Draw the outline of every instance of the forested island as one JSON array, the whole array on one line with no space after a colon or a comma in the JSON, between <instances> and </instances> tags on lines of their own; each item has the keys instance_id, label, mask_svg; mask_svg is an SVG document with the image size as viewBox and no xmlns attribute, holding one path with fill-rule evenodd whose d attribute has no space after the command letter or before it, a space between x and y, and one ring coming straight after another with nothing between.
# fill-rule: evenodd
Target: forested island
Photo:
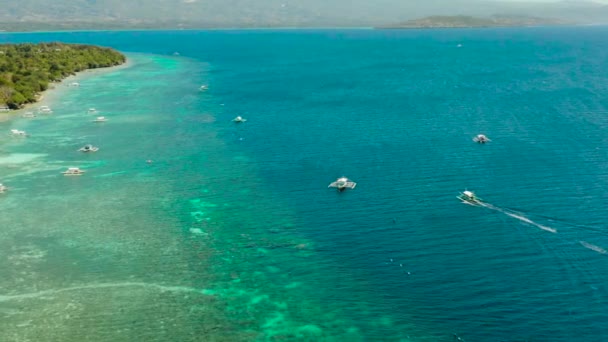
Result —
<instances>
[{"instance_id":1,"label":"forested island","mask_svg":"<svg viewBox=\"0 0 608 342\"><path fill-rule=\"evenodd\" d=\"M379 27L377 28L398 29L429 28L475 28L498 27L517 27L566 25L573 23L562 20L551 18L544 18L525 16L518 16L496 15L488 17L476 17L460 15L458 16L431 16L423 18L411 20L401 23Z\"/></svg>"},{"instance_id":2,"label":"forested island","mask_svg":"<svg viewBox=\"0 0 608 342\"><path fill-rule=\"evenodd\" d=\"M45 43L33 44L28 43L24 44L0 44L0 107L7 107L11 109L18 109L29 103L36 102L40 93L46 90L51 82L58 82L67 77L83 70L115 66L123 63L127 60L124 55L113 49L95 46L58 43Z\"/></svg>"}]
</instances>

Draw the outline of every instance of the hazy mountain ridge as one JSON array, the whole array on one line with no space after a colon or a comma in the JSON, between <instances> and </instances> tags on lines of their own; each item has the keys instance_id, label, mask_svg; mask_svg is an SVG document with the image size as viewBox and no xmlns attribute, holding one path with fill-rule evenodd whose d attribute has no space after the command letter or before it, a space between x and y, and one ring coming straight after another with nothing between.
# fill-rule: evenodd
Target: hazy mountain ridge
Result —
<instances>
[{"instance_id":1,"label":"hazy mountain ridge","mask_svg":"<svg viewBox=\"0 0 608 342\"><path fill-rule=\"evenodd\" d=\"M371 2L364 0L270 0L260 1L236 0L58 0L47 2L37 0L0 0L0 29L10 29L23 26L70 28L106 28L110 27L125 28L195 28L218 27L274 27L281 26L302 27L335 26L383 26L429 16L452 16L459 15L488 17L497 13L509 16L524 16L555 19L586 24L599 23L608 23L608 5L586 1L566 1L557 3L488 1L476 0L428 0L422 1L378 0Z\"/></svg>"},{"instance_id":2,"label":"hazy mountain ridge","mask_svg":"<svg viewBox=\"0 0 608 342\"><path fill-rule=\"evenodd\" d=\"M493 27L539 26L546 25L563 25L572 24L571 22L559 19L533 17L527 16L496 15L488 17L482 17L464 16L431 16L417 19L409 20L405 22L379 27L382 28L460 28Z\"/></svg>"}]
</instances>

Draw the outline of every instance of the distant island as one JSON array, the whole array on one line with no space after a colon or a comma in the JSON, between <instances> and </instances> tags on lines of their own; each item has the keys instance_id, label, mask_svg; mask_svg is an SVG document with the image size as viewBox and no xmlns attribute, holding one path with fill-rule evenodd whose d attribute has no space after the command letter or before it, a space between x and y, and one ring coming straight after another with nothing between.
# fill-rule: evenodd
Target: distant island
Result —
<instances>
[{"instance_id":1,"label":"distant island","mask_svg":"<svg viewBox=\"0 0 608 342\"><path fill-rule=\"evenodd\" d=\"M460 15L458 16L432 16L411 20L396 24L377 27L379 29L404 29L427 28L477 28L500 27L518 27L541 26L568 25L573 23L558 19L521 16L503 16L497 15L489 17L477 17Z\"/></svg>"},{"instance_id":2,"label":"distant island","mask_svg":"<svg viewBox=\"0 0 608 342\"><path fill-rule=\"evenodd\" d=\"M0 108L18 109L29 103L33 103L37 101L41 92L45 91L51 82L57 82L82 70L115 66L123 63L127 60L124 55L112 49L108 48L86 45L55 43L42 43L38 44L0 44Z\"/></svg>"}]
</instances>

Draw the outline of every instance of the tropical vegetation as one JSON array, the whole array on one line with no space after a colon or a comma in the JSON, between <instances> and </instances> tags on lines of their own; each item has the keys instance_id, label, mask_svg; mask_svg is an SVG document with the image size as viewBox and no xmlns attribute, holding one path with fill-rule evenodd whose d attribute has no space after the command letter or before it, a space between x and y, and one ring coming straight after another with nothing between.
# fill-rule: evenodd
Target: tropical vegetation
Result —
<instances>
[{"instance_id":1,"label":"tropical vegetation","mask_svg":"<svg viewBox=\"0 0 608 342\"><path fill-rule=\"evenodd\" d=\"M35 44L28 43L24 44L0 44L0 107L7 106L12 109L17 109L28 103L36 102L41 92L47 90L51 82L58 82L67 77L83 70L120 65L126 61L126 57L113 49L87 45L55 43L43 43Z\"/></svg>"}]
</instances>

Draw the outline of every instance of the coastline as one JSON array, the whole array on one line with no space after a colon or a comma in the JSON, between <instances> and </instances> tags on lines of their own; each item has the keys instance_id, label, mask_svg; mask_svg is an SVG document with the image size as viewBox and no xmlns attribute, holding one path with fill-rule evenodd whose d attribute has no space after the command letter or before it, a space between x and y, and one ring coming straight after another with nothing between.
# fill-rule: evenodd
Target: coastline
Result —
<instances>
[{"instance_id":1,"label":"coastline","mask_svg":"<svg viewBox=\"0 0 608 342\"><path fill-rule=\"evenodd\" d=\"M84 70L73 75L70 75L58 82L50 83L48 89L40 93L36 102L27 104L22 108L14 110L9 110L8 112L0 113L0 122L5 122L18 117L25 112L34 110L37 107L44 105L52 106L53 103L61 97L63 91L70 89L69 83L86 80L86 79L108 73L117 71L128 68L134 65L133 59L127 56L126 61L119 65L115 66L91 69Z\"/></svg>"}]
</instances>

